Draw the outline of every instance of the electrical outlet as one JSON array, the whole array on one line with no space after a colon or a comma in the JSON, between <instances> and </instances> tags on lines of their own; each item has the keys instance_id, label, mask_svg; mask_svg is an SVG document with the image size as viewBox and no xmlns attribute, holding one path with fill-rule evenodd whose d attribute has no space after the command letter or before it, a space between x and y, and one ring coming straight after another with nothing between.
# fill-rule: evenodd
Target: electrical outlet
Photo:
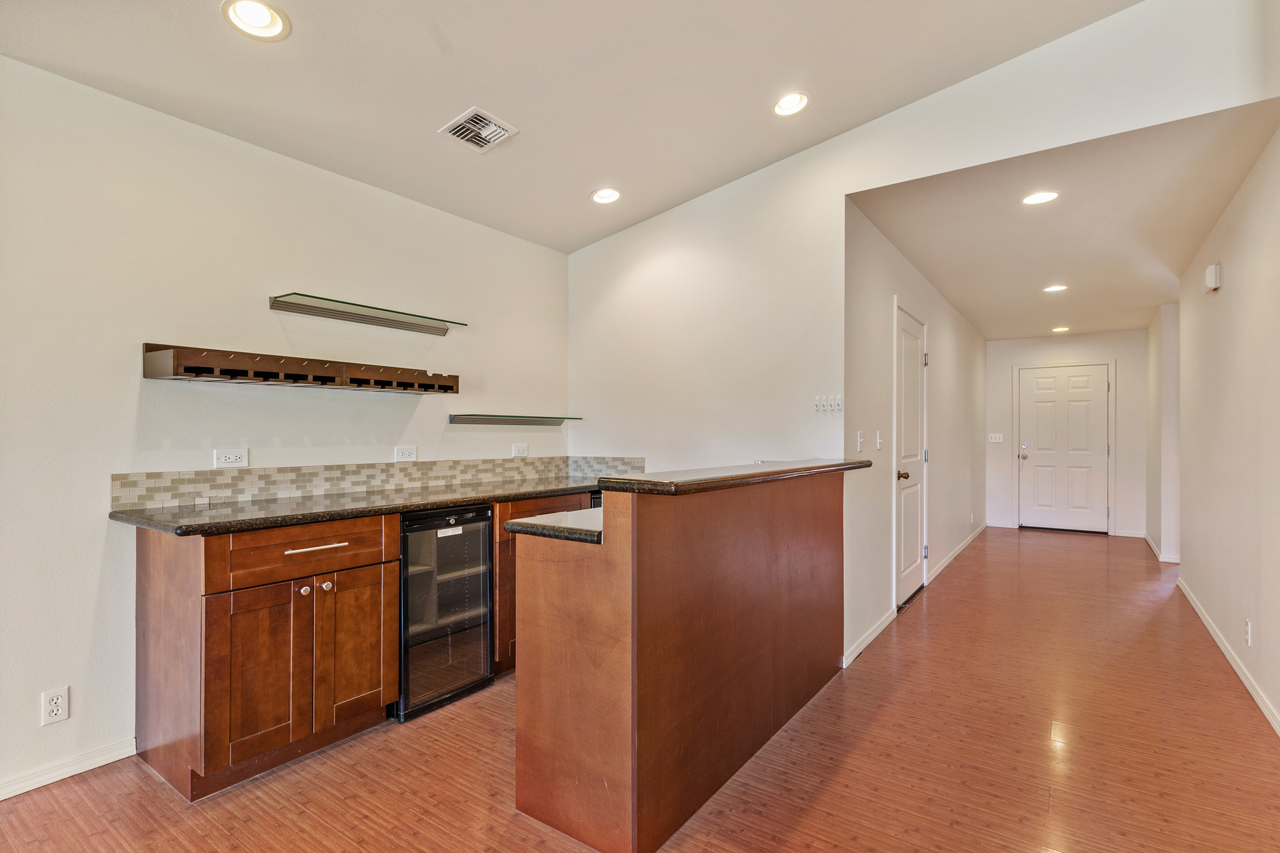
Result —
<instances>
[{"instance_id":1,"label":"electrical outlet","mask_svg":"<svg viewBox=\"0 0 1280 853\"><path fill-rule=\"evenodd\" d=\"M1003 443L1003 434L990 433L988 437L989 443Z\"/></svg>"},{"instance_id":2,"label":"electrical outlet","mask_svg":"<svg viewBox=\"0 0 1280 853\"><path fill-rule=\"evenodd\" d=\"M69 686L64 686L41 694L41 726L61 722L69 718Z\"/></svg>"},{"instance_id":3,"label":"electrical outlet","mask_svg":"<svg viewBox=\"0 0 1280 853\"><path fill-rule=\"evenodd\" d=\"M1246 646L1251 648L1251 621L1246 619Z\"/></svg>"},{"instance_id":4,"label":"electrical outlet","mask_svg":"<svg viewBox=\"0 0 1280 853\"><path fill-rule=\"evenodd\" d=\"M247 448L239 448L237 449L214 450L214 468L218 469L223 468L229 468L248 467L249 452Z\"/></svg>"},{"instance_id":5,"label":"electrical outlet","mask_svg":"<svg viewBox=\"0 0 1280 853\"><path fill-rule=\"evenodd\" d=\"M398 446L394 448L393 461L397 462L416 461L416 446Z\"/></svg>"},{"instance_id":6,"label":"electrical outlet","mask_svg":"<svg viewBox=\"0 0 1280 853\"><path fill-rule=\"evenodd\" d=\"M513 457L528 457L528 444L513 444L511 455Z\"/></svg>"}]
</instances>

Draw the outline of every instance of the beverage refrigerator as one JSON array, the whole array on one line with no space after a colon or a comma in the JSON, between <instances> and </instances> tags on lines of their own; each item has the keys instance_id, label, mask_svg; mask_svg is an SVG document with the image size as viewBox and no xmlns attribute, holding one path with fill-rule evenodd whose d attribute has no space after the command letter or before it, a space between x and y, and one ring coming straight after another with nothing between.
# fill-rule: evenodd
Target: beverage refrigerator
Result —
<instances>
[{"instance_id":1,"label":"beverage refrigerator","mask_svg":"<svg viewBox=\"0 0 1280 853\"><path fill-rule=\"evenodd\" d=\"M400 698L396 708L397 719L402 722L492 683L491 545L492 541L492 507L485 505L406 514L402 516Z\"/></svg>"}]
</instances>

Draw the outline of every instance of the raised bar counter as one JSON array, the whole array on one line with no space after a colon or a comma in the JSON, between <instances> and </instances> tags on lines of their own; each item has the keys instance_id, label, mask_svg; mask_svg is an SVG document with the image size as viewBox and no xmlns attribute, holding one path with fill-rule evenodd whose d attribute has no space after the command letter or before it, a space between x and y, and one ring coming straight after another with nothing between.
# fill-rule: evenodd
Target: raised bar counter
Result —
<instances>
[{"instance_id":1,"label":"raised bar counter","mask_svg":"<svg viewBox=\"0 0 1280 853\"><path fill-rule=\"evenodd\" d=\"M810 460L600 479L605 501L597 523L583 511L508 522L505 529L517 535L517 632L521 639L517 663L516 736L516 808L605 853L653 853L840 670L843 650L843 481L846 471L870 466L866 461Z\"/></svg>"}]
</instances>

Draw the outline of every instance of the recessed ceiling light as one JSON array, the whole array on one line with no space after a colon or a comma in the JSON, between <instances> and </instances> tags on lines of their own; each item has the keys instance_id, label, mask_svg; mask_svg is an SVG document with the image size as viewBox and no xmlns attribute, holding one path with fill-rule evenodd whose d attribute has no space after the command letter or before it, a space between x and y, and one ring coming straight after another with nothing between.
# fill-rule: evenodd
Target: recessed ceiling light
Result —
<instances>
[{"instance_id":1,"label":"recessed ceiling light","mask_svg":"<svg viewBox=\"0 0 1280 853\"><path fill-rule=\"evenodd\" d=\"M1067 286L1058 284L1059 285L1052 285L1044 288L1044 292L1058 292L1067 289Z\"/></svg>"},{"instance_id":2,"label":"recessed ceiling light","mask_svg":"<svg viewBox=\"0 0 1280 853\"><path fill-rule=\"evenodd\" d=\"M782 97L774 106L774 112L780 116L790 116L796 114L805 109L809 101L809 97L807 93L803 92L793 92Z\"/></svg>"},{"instance_id":3,"label":"recessed ceiling light","mask_svg":"<svg viewBox=\"0 0 1280 853\"><path fill-rule=\"evenodd\" d=\"M1045 203L1054 200L1060 195L1056 192L1038 192L1023 198L1023 204L1033 205Z\"/></svg>"},{"instance_id":4,"label":"recessed ceiling light","mask_svg":"<svg viewBox=\"0 0 1280 853\"><path fill-rule=\"evenodd\" d=\"M280 10L273 5L262 0L224 0L221 6L221 11L225 20L234 27L250 37L265 41L273 41L285 38L290 32L291 27L288 17Z\"/></svg>"},{"instance_id":5,"label":"recessed ceiling light","mask_svg":"<svg viewBox=\"0 0 1280 853\"><path fill-rule=\"evenodd\" d=\"M1057 327L1052 330L1053 332L1058 333L1065 332L1069 331L1069 327Z\"/></svg>"},{"instance_id":6,"label":"recessed ceiling light","mask_svg":"<svg viewBox=\"0 0 1280 853\"><path fill-rule=\"evenodd\" d=\"M591 198L594 202L601 204L609 204L618 200L621 194L619 190L612 188L602 188L592 193Z\"/></svg>"}]
</instances>

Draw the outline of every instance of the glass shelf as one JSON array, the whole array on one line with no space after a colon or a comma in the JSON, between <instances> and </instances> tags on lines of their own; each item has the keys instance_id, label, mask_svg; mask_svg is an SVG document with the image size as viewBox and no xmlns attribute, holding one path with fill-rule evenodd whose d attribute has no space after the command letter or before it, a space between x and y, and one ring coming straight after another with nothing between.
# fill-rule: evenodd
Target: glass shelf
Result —
<instances>
[{"instance_id":1,"label":"glass shelf","mask_svg":"<svg viewBox=\"0 0 1280 853\"><path fill-rule=\"evenodd\" d=\"M269 298L270 310L308 315L442 336L446 335L450 326L467 326L464 323L368 306L295 292Z\"/></svg>"},{"instance_id":2,"label":"glass shelf","mask_svg":"<svg viewBox=\"0 0 1280 853\"><path fill-rule=\"evenodd\" d=\"M450 414L449 419L449 424L480 424L537 426L544 425L559 426L565 421L581 421L581 417L507 415L487 414Z\"/></svg>"}]
</instances>

